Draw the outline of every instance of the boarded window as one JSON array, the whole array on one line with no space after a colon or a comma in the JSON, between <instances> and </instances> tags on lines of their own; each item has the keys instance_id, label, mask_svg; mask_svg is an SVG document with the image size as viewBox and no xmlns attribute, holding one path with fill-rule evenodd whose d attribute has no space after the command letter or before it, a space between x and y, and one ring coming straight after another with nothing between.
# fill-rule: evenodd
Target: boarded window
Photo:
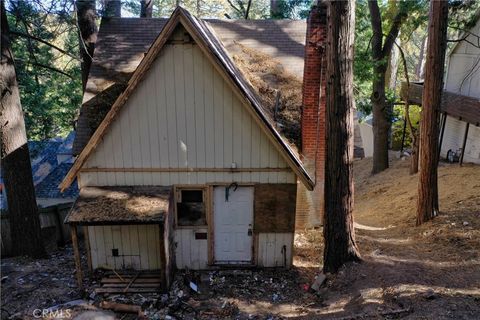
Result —
<instances>
[{"instance_id":1,"label":"boarded window","mask_svg":"<svg viewBox=\"0 0 480 320\"><path fill-rule=\"evenodd\" d=\"M186 190L180 189L182 190L178 190L177 201L177 226L195 226L206 225L206 208L204 198L204 189L190 189Z\"/></svg>"},{"instance_id":2,"label":"boarded window","mask_svg":"<svg viewBox=\"0 0 480 320\"><path fill-rule=\"evenodd\" d=\"M254 191L254 229L256 233L270 233L274 232L281 233L294 232L295 224L296 198L296 184L256 184Z\"/></svg>"}]
</instances>

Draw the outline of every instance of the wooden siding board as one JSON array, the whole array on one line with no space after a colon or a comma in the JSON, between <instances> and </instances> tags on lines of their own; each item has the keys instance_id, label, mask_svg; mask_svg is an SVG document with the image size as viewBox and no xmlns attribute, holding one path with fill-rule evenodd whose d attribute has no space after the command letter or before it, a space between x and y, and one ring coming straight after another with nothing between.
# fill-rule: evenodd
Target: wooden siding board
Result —
<instances>
[{"instance_id":1,"label":"wooden siding board","mask_svg":"<svg viewBox=\"0 0 480 320\"><path fill-rule=\"evenodd\" d=\"M260 233L258 236L258 246L259 250L258 255L258 265L262 267L285 267L289 268L292 264L292 255L293 233ZM282 248L284 246L286 247L285 258L282 252ZM285 259L286 261L286 267L285 264Z\"/></svg>"},{"instance_id":2,"label":"wooden siding board","mask_svg":"<svg viewBox=\"0 0 480 320\"><path fill-rule=\"evenodd\" d=\"M184 45L173 45L174 53L174 79L175 91L174 89L175 98L177 133L178 164L177 167L188 167L187 158L187 151L188 153L186 142L186 121L185 90L184 67L185 69L184 60ZM180 183L185 183L187 182L184 176L180 176Z\"/></svg>"},{"instance_id":3,"label":"wooden siding board","mask_svg":"<svg viewBox=\"0 0 480 320\"><path fill-rule=\"evenodd\" d=\"M193 44L192 49L193 71L193 88L194 96L193 103L195 114L193 121L195 128L194 135L192 143L196 146L196 151L194 155L195 159L195 165L198 167L206 167L206 145L205 132L207 120L205 116L205 88L206 84L203 77L204 62L203 57L197 46ZM204 183L205 179L205 173L197 173L197 182Z\"/></svg>"},{"instance_id":4,"label":"wooden siding board","mask_svg":"<svg viewBox=\"0 0 480 320\"><path fill-rule=\"evenodd\" d=\"M174 58L174 53L173 46L167 45L165 49L166 51L165 71L164 78L166 86L165 87L167 117L168 145L169 167L178 167L178 152L177 143L178 139L177 136L176 104L176 94L174 94L176 86L170 77L175 73ZM178 180L178 175L173 173L170 175L172 182Z\"/></svg>"},{"instance_id":5,"label":"wooden siding board","mask_svg":"<svg viewBox=\"0 0 480 320\"><path fill-rule=\"evenodd\" d=\"M138 234L140 254L140 268L143 269L148 269L149 264L148 249L148 245L146 225L138 225Z\"/></svg>"},{"instance_id":6,"label":"wooden siding board","mask_svg":"<svg viewBox=\"0 0 480 320\"><path fill-rule=\"evenodd\" d=\"M166 45L157 58L150 71L120 113L119 119L112 124L112 130L106 132L105 140L97 149L113 147L111 151L102 151L106 156L113 153L113 165L106 158L95 164L100 168L181 168L191 167L218 168L230 168L232 162L236 162L239 168L273 168L287 166L281 155L242 104L230 87L196 45ZM128 172L101 172L102 178L97 172L87 173L82 171L82 185L114 184L119 185L153 185L226 183L234 181L242 183L277 183L296 182L296 175L292 172L197 172Z\"/></svg>"},{"instance_id":7,"label":"wooden siding board","mask_svg":"<svg viewBox=\"0 0 480 320\"><path fill-rule=\"evenodd\" d=\"M204 140L202 143L204 145L205 159L205 166L208 164L214 167L216 163L215 154L215 146L216 142L215 129L217 116L214 110L214 97L215 97L213 80L214 82L213 70L211 65L205 58L198 47L196 47L196 56L199 62L201 61L202 67L202 77L198 80L203 82L204 86L203 94L204 100L204 118L203 122ZM214 175L209 173L205 175L205 179L212 181Z\"/></svg>"}]
</instances>

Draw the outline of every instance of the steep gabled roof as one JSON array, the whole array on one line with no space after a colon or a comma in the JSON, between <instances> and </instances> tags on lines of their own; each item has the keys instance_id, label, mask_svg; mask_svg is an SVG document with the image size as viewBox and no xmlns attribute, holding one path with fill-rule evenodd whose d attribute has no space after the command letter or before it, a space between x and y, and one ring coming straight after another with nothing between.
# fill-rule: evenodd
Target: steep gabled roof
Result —
<instances>
[{"instance_id":1,"label":"steep gabled roof","mask_svg":"<svg viewBox=\"0 0 480 320\"><path fill-rule=\"evenodd\" d=\"M140 63L144 56L167 22L168 18L130 18L102 18L94 53L93 60L82 104L76 125L76 136L73 147L74 154L78 155L88 142L90 138L117 98L125 88L133 73ZM304 49L306 33L306 20L236 20L204 19L203 21L211 28L231 57L243 54L242 48L246 48L268 56L276 61L289 73L297 77L301 81L303 75L304 59Z\"/></svg>"},{"instance_id":2,"label":"steep gabled roof","mask_svg":"<svg viewBox=\"0 0 480 320\"><path fill-rule=\"evenodd\" d=\"M258 98L242 74L236 67L215 35L204 22L196 18L183 8L177 7L139 65L130 79L125 89L116 100L107 114L90 139L88 143L80 154L69 172L60 186L62 190L68 187L73 181L85 162L92 153L123 106L134 91L177 26L181 24L192 37L204 54L208 57L227 83L229 83L242 102L246 105L251 114L270 139L305 186L311 190L314 186L314 182L305 169L302 163L292 148L282 138L275 128L274 124L262 107Z\"/></svg>"}]
</instances>

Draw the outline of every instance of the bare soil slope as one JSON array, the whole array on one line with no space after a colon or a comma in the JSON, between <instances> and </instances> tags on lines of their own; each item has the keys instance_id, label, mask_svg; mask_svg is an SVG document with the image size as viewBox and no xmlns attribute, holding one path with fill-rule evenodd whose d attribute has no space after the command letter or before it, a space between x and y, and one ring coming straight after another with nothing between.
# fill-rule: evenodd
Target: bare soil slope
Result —
<instances>
[{"instance_id":1,"label":"bare soil slope","mask_svg":"<svg viewBox=\"0 0 480 320\"><path fill-rule=\"evenodd\" d=\"M325 307L317 310L318 314L323 315L327 318L345 316L349 317L383 318L391 314L401 318L419 319L480 319L480 166L441 164L439 168L439 183L440 215L431 222L415 228L415 216L417 185L417 175L408 175L408 161L398 160L391 161L391 169L371 177L371 159L355 161L355 215L357 240L364 259L363 263L349 265L337 275L330 277L320 295ZM308 260L320 261L321 237L308 233L297 236L297 245L306 249L298 252L298 263L308 267ZM317 243L311 243L311 239L316 239Z\"/></svg>"}]
</instances>

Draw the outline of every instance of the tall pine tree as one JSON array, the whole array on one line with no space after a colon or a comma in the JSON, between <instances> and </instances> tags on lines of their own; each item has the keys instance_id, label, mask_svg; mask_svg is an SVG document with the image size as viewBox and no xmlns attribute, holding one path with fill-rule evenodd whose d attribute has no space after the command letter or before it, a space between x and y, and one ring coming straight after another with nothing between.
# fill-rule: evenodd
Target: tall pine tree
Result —
<instances>
[{"instance_id":1,"label":"tall pine tree","mask_svg":"<svg viewBox=\"0 0 480 320\"><path fill-rule=\"evenodd\" d=\"M324 239L325 243L324 256L324 272L335 272L346 262L360 260L360 256L355 240L353 222L353 122L354 103L353 88L353 67L355 16L355 0L328 2L327 60L326 121L326 141L325 194Z\"/></svg>"}]
</instances>

